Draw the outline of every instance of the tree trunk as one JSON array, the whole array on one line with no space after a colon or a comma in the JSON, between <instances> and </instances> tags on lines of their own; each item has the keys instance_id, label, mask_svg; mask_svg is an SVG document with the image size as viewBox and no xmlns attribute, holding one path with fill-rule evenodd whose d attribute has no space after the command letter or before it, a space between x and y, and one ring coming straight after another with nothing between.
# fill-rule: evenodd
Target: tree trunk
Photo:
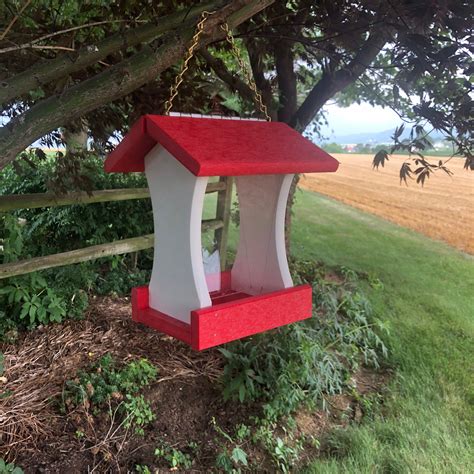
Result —
<instances>
[{"instance_id":1,"label":"tree trunk","mask_svg":"<svg viewBox=\"0 0 474 474\"><path fill-rule=\"evenodd\" d=\"M296 112L297 108L297 80L294 68L294 55L290 41L280 40L275 47L275 61L277 74L279 93L279 99L278 120L282 122L289 123L291 119Z\"/></svg>"},{"instance_id":2,"label":"tree trunk","mask_svg":"<svg viewBox=\"0 0 474 474\"><path fill-rule=\"evenodd\" d=\"M355 81L365 70L375 58L383 47L386 41L386 35L382 33L373 33L367 40L353 60L344 68L331 73L324 73L321 79L313 88L299 109L293 112L292 116L288 121L290 126L302 133L329 99ZM300 176L296 174L290 189L285 218L286 237L286 241L287 254L290 255L290 250L292 214L292 209L295 199L295 194ZM287 77L285 73L282 84L286 84ZM283 114L286 117L287 110ZM285 106L289 105L286 101Z\"/></svg>"},{"instance_id":3,"label":"tree trunk","mask_svg":"<svg viewBox=\"0 0 474 474\"><path fill-rule=\"evenodd\" d=\"M87 149L88 141L88 130L86 122L82 119L78 127L63 127L61 130L61 135L66 147L66 151L69 153L76 153L88 150Z\"/></svg>"}]
</instances>

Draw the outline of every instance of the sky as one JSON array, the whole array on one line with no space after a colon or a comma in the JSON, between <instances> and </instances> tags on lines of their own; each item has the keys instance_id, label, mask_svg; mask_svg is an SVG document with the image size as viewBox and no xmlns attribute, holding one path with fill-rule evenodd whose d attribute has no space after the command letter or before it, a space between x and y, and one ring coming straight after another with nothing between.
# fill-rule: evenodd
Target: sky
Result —
<instances>
[{"instance_id":1,"label":"sky","mask_svg":"<svg viewBox=\"0 0 474 474\"><path fill-rule=\"evenodd\" d=\"M374 107L367 103L353 104L349 107L343 108L333 104L325 106L326 115L329 125L322 128L323 136L331 138L335 135L340 136L355 133L381 132L390 129L394 129L402 123L395 112L388 108L383 108L379 106Z\"/></svg>"},{"instance_id":2,"label":"sky","mask_svg":"<svg viewBox=\"0 0 474 474\"><path fill-rule=\"evenodd\" d=\"M324 107L329 125L322 127L322 133L325 141L329 141L336 136L342 136L355 133L374 133L389 130L394 130L401 122L398 116L389 108L383 108L379 106L372 106L366 102L359 104L353 104L348 107L339 107L335 104L329 104ZM39 146L39 141L33 145ZM1 122L6 123L6 121L2 118Z\"/></svg>"}]
</instances>

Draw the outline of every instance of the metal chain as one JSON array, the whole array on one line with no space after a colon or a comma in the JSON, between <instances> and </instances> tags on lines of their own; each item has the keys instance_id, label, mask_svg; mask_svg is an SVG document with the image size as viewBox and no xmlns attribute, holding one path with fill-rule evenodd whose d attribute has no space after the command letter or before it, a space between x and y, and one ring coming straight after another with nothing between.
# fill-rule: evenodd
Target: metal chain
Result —
<instances>
[{"instance_id":1,"label":"metal chain","mask_svg":"<svg viewBox=\"0 0 474 474\"><path fill-rule=\"evenodd\" d=\"M226 40L230 45L233 53L240 67L241 71L244 75L248 83L248 84L254 95L254 99L260 110L265 117L267 121L271 121L271 117L269 116L268 111L266 106L263 102L262 96L258 90L255 82L248 68L241 55L240 50L236 44L235 39L231 32L227 23L225 23L220 26L226 34Z\"/></svg>"},{"instance_id":2,"label":"metal chain","mask_svg":"<svg viewBox=\"0 0 474 474\"><path fill-rule=\"evenodd\" d=\"M188 65L194 54L194 52L199 43L200 37L204 29L207 20L214 12L203 11L201 15L200 20L197 24L195 33L192 39L191 45L189 47L183 64L181 70L176 77L174 83L170 88L170 94L169 98L165 103L165 115L169 115L173 105L173 101L178 94L179 87L183 81L183 77L188 69ZM240 50L236 44L235 39L232 34L227 23L225 23L220 26L226 34L226 40L230 45L233 53L240 67L241 72L245 75L250 88L254 95L254 99L260 110L268 122L272 120L268 113L267 108L264 103L261 95L257 88L256 84L241 55Z\"/></svg>"},{"instance_id":3,"label":"metal chain","mask_svg":"<svg viewBox=\"0 0 474 474\"><path fill-rule=\"evenodd\" d=\"M169 98L165 103L165 115L169 115L173 105L173 101L178 94L178 89L183 81L183 77L188 69L188 64L194 55L194 51L197 46L199 42L199 39L204 29L207 20L214 12L203 11L201 15L200 20L197 24L195 33L192 39L191 44L188 49L185 59L180 72L176 77L174 83L170 88L170 94Z\"/></svg>"}]
</instances>

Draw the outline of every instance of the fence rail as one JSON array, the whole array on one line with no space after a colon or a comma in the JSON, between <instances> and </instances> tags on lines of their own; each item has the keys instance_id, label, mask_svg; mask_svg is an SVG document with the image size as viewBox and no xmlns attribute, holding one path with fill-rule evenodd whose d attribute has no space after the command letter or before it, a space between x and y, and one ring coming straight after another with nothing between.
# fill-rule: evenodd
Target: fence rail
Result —
<instances>
[{"instance_id":1,"label":"fence rail","mask_svg":"<svg viewBox=\"0 0 474 474\"><path fill-rule=\"evenodd\" d=\"M154 233L143 236L130 238L60 253L7 263L0 265L0 279L3 279L33 272L92 260L104 257L129 253L152 248L154 244ZM124 188L107 190L95 191L90 195L84 192L70 193L64 196L57 196L46 193L0 196L0 212L29 208L54 207L76 204L87 204L148 198L149 194L148 188ZM221 265L225 267L225 254L227 235L227 228L229 224L230 206L232 190L232 181L222 177L220 181L207 184L206 193L218 192L218 202L216 210L216 219L202 220L202 231L214 231L218 247L221 251Z\"/></svg>"},{"instance_id":2,"label":"fence rail","mask_svg":"<svg viewBox=\"0 0 474 474\"><path fill-rule=\"evenodd\" d=\"M89 204L105 202L119 201L148 198L150 196L148 188L125 188L121 189L114 189L94 191L90 194L83 192L77 192L69 193L63 196L57 196L51 193L20 194L16 195L0 196L0 212L5 212L22 209L27 209L47 207L56 207L77 204ZM222 191L226 190L226 183L222 181L213 183L209 183L206 189L206 193Z\"/></svg>"},{"instance_id":3,"label":"fence rail","mask_svg":"<svg viewBox=\"0 0 474 474\"><path fill-rule=\"evenodd\" d=\"M134 252L151 248L154 246L154 234L148 234L148 235L120 240L112 242L46 256L38 257L0 265L0 279L7 278L46 269L78 263L115 255L119 255ZM223 227L223 220L211 219L202 221L202 230L206 231L219 229Z\"/></svg>"}]
</instances>

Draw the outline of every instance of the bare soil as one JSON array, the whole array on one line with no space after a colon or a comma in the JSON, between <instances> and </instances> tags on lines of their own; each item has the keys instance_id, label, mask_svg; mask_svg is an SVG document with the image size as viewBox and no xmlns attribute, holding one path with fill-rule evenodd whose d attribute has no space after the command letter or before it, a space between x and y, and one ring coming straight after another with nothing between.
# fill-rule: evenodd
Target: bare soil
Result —
<instances>
[{"instance_id":1,"label":"bare soil","mask_svg":"<svg viewBox=\"0 0 474 474\"><path fill-rule=\"evenodd\" d=\"M162 441L191 455L193 460L193 472L215 471L215 460L222 443L211 423L213 417L223 430L233 434L236 424L249 422L251 415L261 415L261 408L258 404L246 405L224 401L219 384L223 363L219 352L215 349L197 353L175 340L132 322L129 299L96 298L85 320L67 322L61 325L53 325L24 335L14 344L4 344L0 349L5 355L5 379L0 389L6 396L0 399L0 456L12 461L29 473L129 472L138 464L167 473L167 465L153 454ZM117 430L118 423L108 413L92 414L84 406L61 414L59 401L66 381L74 378L78 370L86 368L105 353L110 353L118 360L126 361L145 357L159 368L159 378L144 391L145 398L150 401L156 418L143 437L123 428ZM343 426L351 421L360 421L364 411L350 395L327 398L331 410L301 410L295 417L299 433L321 438L336 426ZM364 369L354 375L353 382L360 394L381 392L387 376ZM244 448L260 472L275 472L268 455L262 448L249 444ZM317 455L319 450L308 444L301 459L302 463ZM190 452L189 442L195 442L199 448L197 452Z\"/></svg>"},{"instance_id":2,"label":"bare soil","mask_svg":"<svg viewBox=\"0 0 474 474\"><path fill-rule=\"evenodd\" d=\"M442 240L463 251L474 254L474 215L472 211L474 204L474 173L463 170L463 159L452 159L448 165L454 175L450 177L441 172L430 178L423 187L410 180L408 186L400 184L399 171L401 164L408 158L404 156L392 156L387 164L377 172L372 169L372 155L350 154L334 154L341 163L337 173L306 174L300 181L300 187L329 196L362 210L374 214L438 240ZM427 158L436 163L441 158L435 157Z\"/></svg>"}]
</instances>

